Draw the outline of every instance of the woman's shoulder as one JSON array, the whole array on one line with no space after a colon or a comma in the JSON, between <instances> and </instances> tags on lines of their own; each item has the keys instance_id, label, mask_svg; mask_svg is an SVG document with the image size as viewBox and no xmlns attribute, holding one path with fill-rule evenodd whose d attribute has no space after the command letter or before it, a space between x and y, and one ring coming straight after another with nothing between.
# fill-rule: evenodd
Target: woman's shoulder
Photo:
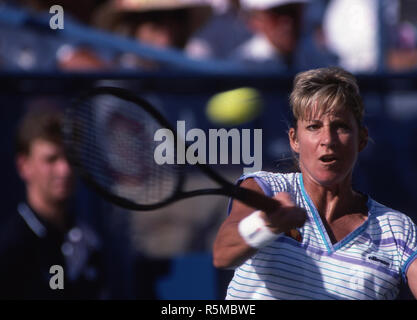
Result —
<instances>
[{"instance_id":1,"label":"woman's shoulder","mask_svg":"<svg viewBox=\"0 0 417 320\"><path fill-rule=\"evenodd\" d=\"M415 224L412 218L408 215L398 210L389 207L373 199L369 198L368 203L369 212L371 217L372 217L382 225L385 226L390 226L390 228L397 226L402 228L406 227L410 227Z\"/></svg>"},{"instance_id":2,"label":"woman's shoulder","mask_svg":"<svg viewBox=\"0 0 417 320\"><path fill-rule=\"evenodd\" d=\"M257 183L261 186L265 193L271 196L275 193L285 191L289 192L295 188L297 181L299 173L293 172L295 173L278 173L266 171L260 171L244 175L238 180L242 181L250 178L254 178Z\"/></svg>"},{"instance_id":3,"label":"woman's shoulder","mask_svg":"<svg viewBox=\"0 0 417 320\"><path fill-rule=\"evenodd\" d=\"M294 183L299 173L295 172L289 173L279 173L268 171L259 171L251 173L247 174L244 174L241 178L242 181L249 178L259 178L263 179L267 181L280 181L290 183Z\"/></svg>"}]
</instances>

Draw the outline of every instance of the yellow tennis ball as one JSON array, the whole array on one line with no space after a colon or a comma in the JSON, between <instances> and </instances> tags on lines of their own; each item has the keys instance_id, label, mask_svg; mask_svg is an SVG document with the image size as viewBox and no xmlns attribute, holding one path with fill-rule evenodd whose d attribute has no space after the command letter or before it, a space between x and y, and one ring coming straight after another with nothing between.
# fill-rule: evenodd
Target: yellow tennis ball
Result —
<instances>
[{"instance_id":1,"label":"yellow tennis ball","mask_svg":"<svg viewBox=\"0 0 417 320\"><path fill-rule=\"evenodd\" d=\"M213 96L209 101L207 105L206 112L207 117L214 123L221 125L233 126L234 125L240 125L252 121L259 115L262 108L262 100L259 92L255 89L247 87L240 88L220 93Z\"/></svg>"}]
</instances>

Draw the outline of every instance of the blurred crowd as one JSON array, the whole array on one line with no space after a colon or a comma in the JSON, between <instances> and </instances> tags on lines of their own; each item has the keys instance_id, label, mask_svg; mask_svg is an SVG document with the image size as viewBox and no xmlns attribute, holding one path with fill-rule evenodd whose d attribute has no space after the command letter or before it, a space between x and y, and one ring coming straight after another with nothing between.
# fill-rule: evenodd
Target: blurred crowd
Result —
<instances>
[{"instance_id":1,"label":"blurred crowd","mask_svg":"<svg viewBox=\"0 0 417 320\"><path fill-rule=\"evenodd\" d=\"M163 51L182 53L186 57L196 60L218 60L238 63L243 68L283 72L332 65L339 65L354 73L369 73L381 71L407 71L417 67L417 4L412 0L192 0L86 0L81 2L66 0L18 0L3 2L0 7L22 10L30 16L42 15L51 17L49 10L52 5L61 5L64 10L64 29L70 30L76 26L86 27L85 33L95 30L115 36L114 43L119 39L136 41L142 45ZM0 65L3 70L61 70L65 71L142 70L158 70L168 66L152 58L109 44L84 39L58 29L52 30L32 23L10 24L3 17L0 21Z\"/></svg>"}]
</instances>

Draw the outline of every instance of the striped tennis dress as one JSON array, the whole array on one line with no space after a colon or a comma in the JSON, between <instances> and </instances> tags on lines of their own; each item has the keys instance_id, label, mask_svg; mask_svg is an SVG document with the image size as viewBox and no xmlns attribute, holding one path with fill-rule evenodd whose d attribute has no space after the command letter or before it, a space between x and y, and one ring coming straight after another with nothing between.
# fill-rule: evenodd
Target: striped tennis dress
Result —
<instances>
[{"instance_id":1,"label":"striped tennis dress","mask_svg":"<svg viewBox=\"0 0 417 320\"><path fill-rule=\"evenodd\" d=\"M304 226L299 229L302 236L301 243L284 235L279 236L275 241L262 248L253 256L237 268L227 290L226 299L393 299L398 295L400 281L406 281L405 273L413 260L417 257L417 228L409 217L368 198L368 218L363 224L337 243L332 244L319 214L304 187L301 173L277 174L266 172L259 172L242 177L240 181L250 177L254 178L268 196L283 191L290 193L297 206L305 208L308 214L308 218Z\"/></svg>"}]
</instances>

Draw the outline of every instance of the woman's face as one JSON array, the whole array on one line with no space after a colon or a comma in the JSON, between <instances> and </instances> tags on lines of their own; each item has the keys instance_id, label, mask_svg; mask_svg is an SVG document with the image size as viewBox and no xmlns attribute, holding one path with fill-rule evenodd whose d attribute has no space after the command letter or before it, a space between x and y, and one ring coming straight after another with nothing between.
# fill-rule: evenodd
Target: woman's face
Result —
<instances>
[{"instance_id":1,"label":"woman's face","mask_svg":"<svg viewBox=\"0 0 417 320\"><path fill-rule=\"evenodd\" d=\"M367 138L367 132L365 128L360 128L355 118L350 110L346 108L333 114L325 114L314 116L309 120L297 120L297 129L291 128L289 132L290 143L293 150L299 154L299 162L300 168L304 176L323 186L330 187L349 179L350 182L352 171L357 158L358 153L366 146Z\"/></svg>"}]
</instances>

